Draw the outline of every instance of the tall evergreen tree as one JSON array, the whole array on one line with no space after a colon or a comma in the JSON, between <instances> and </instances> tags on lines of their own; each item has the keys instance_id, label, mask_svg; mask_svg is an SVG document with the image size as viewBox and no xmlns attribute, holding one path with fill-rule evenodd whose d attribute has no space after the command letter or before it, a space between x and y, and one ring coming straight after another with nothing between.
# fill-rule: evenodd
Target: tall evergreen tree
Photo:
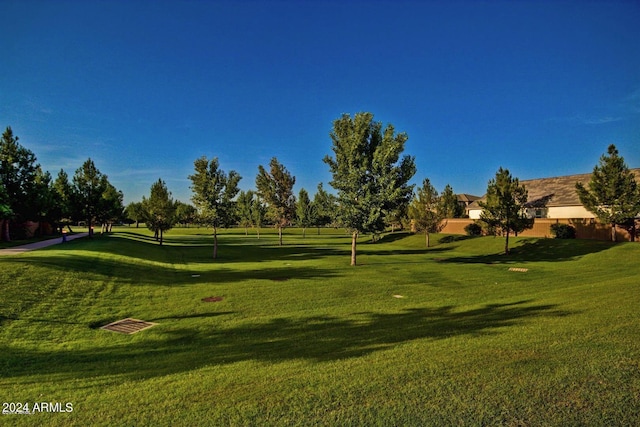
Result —
<instances>
[{"instance_id":1,"label":"tall evergreen tree","mask_svg":"<svg viewBox=\"0 0 640 427\"><path fill-rule=\"evenodd\" d=\"M89 232L91 237L93 234L93 223L101 204L101 199L103 194L106 189L105 184L107 181L103 179L103 175L96 167L93 161L89 158L81 167L77 169L73 177L73 191L74 209L82 218L86 219Z\"/></svg>"},{"instance_id":2,"label":"tall evergreen tree","mask_svg":"<svg viewBox=\"0 0 640 427\"><path fill-rule=\"evenodd\" d=\"M633 174L629 170L623 158L613 144L608 147L607 155L601 155L599 163L594 168L588 188L582 183L577 183L576 187L581 203L603 223L611 225L611 240L616 242L616 226L631 222L635 223L634 219L640 212L640 191ZM632 240L634 234L632 231Z\"/></svg>"},{"instance_id":3,"label":"tall evergreen tree","mask_svg":"<svg viewBox=\"0 0 640 427\"><path fill-rule=\"evenodd\" d=\"M159 244L163 246L163 236L164 232L170 230L175 223L175 204L171 196L171 192L167 188L165 182L161 178L152 185L150 191L150 197L147 199L143 197L143 204L148 215L146 220L146 224L149 229L154 232L157 240L159 240Z\"/></svg>"},{"instance_id":4,"label":"tall evergreen tree","mask_svg":"<svg viewBox=\"0 0 640 427\"><path fill-rule=\"evenodd\" d=\"M335 157L325 156L324 162L328 164L333 177L330 185L337 190L339 203L338 214L340 222L352 233L351 265L356 266L356 257L357 239L360 233L378 233L384 230L386 215L402 204L410 200L413 188L408 182L416 172L414 157L408 156L400 157L408 137L405 133L396 134L393 125L388 124L383 131L381 122L374 122L372 113L359 113L352 117L346 114L333 122L333 129L330 135L333 143L332 147Z\"/></svg>"},{"instance_id":5,"label":"tall evergreen tree","mask_svg":"<svg viewBox=\"0 0 640 427\"><path fill-rule=\"evenodd\" d=\"M482 208L481 219L488 227L489 229L499 231L505 236L505 254L509 254L509 234L513 232L517 233L533 227L534 218L527 218L525 206L528 198L528 193L524 185L521 185L518 178L512 177L509 171L500 167L495 178L489 181L486 198L486 202L478 202Z\"/></svg>"},{"instance_id":6,"label":"tall evergreen tree","mask_svg":"<svg viewBox=\"0 0 640 427\"><path fill-rule=\"evenodd\" d=\"M217 229L222 226L226 226L230 224L235 216L235 206L234 199L239 191L238 184L242 177L237 172L232 170L228 174L219 168L219 163L217 157L209 160L204 156L194 161L195 173L188 178L193 182L191 188L194 194L192 200L198 210L202 222L214 228L214 243L213 258L217 259L218 248Z\"/></svg>"},{"instance_id":7,"label":"tall evergreen tree","mask_svg":"<svg viewBox=\"0 0 640 427\"><path fill-rule=\"evenodd\" d=\"M66 225L68 228L72 222L73 208L73 191L68 175L62 168L53 182L52 189L54 201L55 217L55 221L60 227L61 232L63 227Z\"/></svg>"},{"instance_id":8,"label":"tall evergreen tree","mask_svg":"<svg viewBox=\"0 0 640 427\"><path fill-rule=\"evenodd\" d=\"M256 177L256 186L258 194L262 200L266 201L267 209L267 215L275 224L278 229L279 241L279 245L282 246L282 229L289 226L295 215L295 197L293 193L293 187L295 183L295 178L275 157L270 160L270 168L268 172L261 164L259 167L259 171Z\"/></svg>"},{"instance_id":9,"label":"tall evergreen tree","mask_svg":"<svg viewBox=\"0 0 640 427\"><path fill-rule=\"evenodd\" d=\"M464 212L463 208L458 202L457 197L452 188L448 183L440 195L441 211L445 218L460 218Z\"/></svg>"},{"instance_id":10,"label":"tall evergreen tree","mask_svg":"<svg viewBox=\"0 0 640 427\"><path fill-rule=\"evenodd\" d=\"M36 162L36 157L34 153L23 146L19 142L19 137L14 135L11 127L7 127L0 139L0 183L4 188L6 204L12 213L12 218L18 221L35 220L39 219L39 213L35 202L39 199L38 191L42 188L37 183L40 166ZM2 234L3 240L11 240L9 224L7 219Z\"/></svg>"},{"instance_id":11,"label":"tall evergreen tree","mask_svg":"<svg viewBox=\"0 0 640 427\"><path fill-rule=\"evenodd\" d=\"M446 217L442 209L442 203L437 191L430 182L429 178L424 178L421 188L418 188L417 193L409 206L409 217L412 221L417 231L423 231L425 234L425 241L426 247L430 247L430 233L436 233L441 231L443 227L443 221Z\"/></svg>"}]
</instances>

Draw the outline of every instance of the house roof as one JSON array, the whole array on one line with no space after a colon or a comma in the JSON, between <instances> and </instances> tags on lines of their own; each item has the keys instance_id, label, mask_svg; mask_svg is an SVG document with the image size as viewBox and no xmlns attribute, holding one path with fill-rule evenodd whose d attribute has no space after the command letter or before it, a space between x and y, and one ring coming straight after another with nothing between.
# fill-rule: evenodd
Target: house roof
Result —
<instances>
[{"instance_id":1,"label":"house roof","mask_svg":"<svg viewBox=\"0 0 640 427\"><path fill-rule=\"evenodd\" d=\"M462 193L455 196L457 196L457 200L460 202L470 203L480 199L480 196L476 196L468 194Z\"/></svg>"},{"instance_id":2,"label":"house roof","mask_svg":"<svg viewBox=\"0 0 640 427\"><path fill-rule=\"evenodd\" d=\"M550 207L567 206L581 206L582 204L579 199L575 186L577 182L581 182L586 185L590 182L592 173L582 174L520 181L528 191L528 205L535 208L537 205ZM640 185L640 168L629 169L634 175L636 180ZM481 209L476 200L468 207L471 209ZM478 200L482 201L486 200L486 194Z\"/></svg>"}]
</instances>

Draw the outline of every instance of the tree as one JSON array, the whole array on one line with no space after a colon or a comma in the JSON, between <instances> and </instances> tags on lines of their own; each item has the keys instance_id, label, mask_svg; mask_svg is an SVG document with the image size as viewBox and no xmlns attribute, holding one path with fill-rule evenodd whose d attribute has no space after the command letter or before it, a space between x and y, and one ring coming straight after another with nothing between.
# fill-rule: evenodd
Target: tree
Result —
<instances>
[{"instance_id":1,"label":"tree","mask_svg":"<svg viewBox=\"0 0 640 427\"><path fill-rule=\"evenodd\" d=\"M601 155L599 163L594 168L588 188L581 183L577 183L576 187L581 203L603 223L611 225L611 240L616 242L616 226L628 223L636 217L640 211L640 191L633 175L628 168L615 146L613 144L608 147L608 155Z\"/></svg>"},{"instance_id":2,"label":"tree","mask_svg":"<svg viewBox=\"0 0 640 427\"><path fill-rule=\"evenodd\" d=\"M383 131L381 122L373 122L373 113L358 113L353 118L348 113L333 122L333 129L330 135L333 145L334 158L327 155L323 160L328 164L333 177L330 185L337 190L339 204L338 211L339 221L352 233L351 265L356 266L356 249L358 234L363 233L379 233L385 229L385 216L403 203L409 203L414 186L407 184L416 171L414 157L406 156L399 160L408 136L404 133L396 134L393 125L388 124Z\"/></svg>"},{"instance_id":3,"label":"tree","mask_svg":"<svg viewBox=\"0 0 640 427\"><path fill-rule=\"evenodd\" d=\"M165 182L160 179L151 186L149 199L143 198L142 202L148 214L146 224L149 230L153 231L161 246L163 243L163 233L171 229L175 223L175 204L166 186Z\"/></svg>"},{"instance_id":4,"label":"tree","mask_svg":"<svg viewBox=\"0 0 640 427\"><path fill-rule=\"evenodd\" d=\"M54 200L55 220L60 227L61 232L62 228L65 224L68 228L72 222L73 206L72 204L73 190L69 180L68 174L61 168L52 186L53 198Z\"/></svg>"},{"instance_id":5,"label":"tree","mask_svg":"<svg viewBox=\"0 0 640 427\"><path fill-rule=\"evenodd\" d=\"M101 225L101 232L111 232L113 223L121 220L124 214L123 193L115 188L108 180L106 175L102 176L103 183L101 184L104 189L101 198L100 198L96 216Z\"/></svg>"},{"instance_id":6,"label":"tree","mask_svg":"<svg viewBox=\"0 0 640 427\"><path fill-rule=\"evenodd\" d=\"M417 193L409 206L409 218L413 220L416 231L424 231L426 247L430 247L430 241L429 234L440 232L443 227L443 220L446 217L442 208L442 202L440 197L428 178L424 178L422 187L418 188Z\"/></svg>"},{"instance_id":7,"label":"tree","mask_svg":"<svg viewBox=\"0 0 640 427\"><path fill-rule=\"evenodd\" d=\"M217 232L218 227L230 224L235 214L235 206L233 199L239 192L238 183L242 177L235 171L230 171L228 175L219 168L219 163L217 158L209 160L204 156L194 161L195 173L188 178L193 182L191 188L194 194L192 199L203 222L213 227L214 233L214 242L213 259L217 258L218 247Z\"/></svg>"},{"instance_id":8,"label":"tree","mask_svg":"<svg viewBox=\"0 0 640 427\"><path fill-rule=\"evenodd\" d=\"M313 205L315 208L314 224L318 229L318 234L320 234L320 227L324 227L335 222L336 217L337 203L336 197L324 190L322 182L317 185L317 190L313 200Z\"/></svg>"},{"instance_id":9,"label":"tree","mask_svg":"<svg viewBox=\"0 0 640 427\"><path fill-rule=\"evenodd\" d=\"M177 223L181 224L186 227L195 221L197 214L197 209L193 206L189 204L180 201L176 201L176 219Z\"/></svg>"},{"instance_id":10,"label":"tree","mask_svg":"<svg viewBox=\"0 0 640 427\"><path fill-rule=\"evenodd\" d=\"M505 254L509 255L509 236L510 232L520 232L533 226L534 218L527 218L525 206L527 201L528 195L527 191L524 185L520 185L518 178L512 177L509 171L500 167L495 178L489 181L487 190L486 201L478 203L482 208L480 219L492 230L501 231L505 236Z\"/></svg>"},{"instance_id":11,"label":"tree","mask_svg":"<svg viewBox=\"0 0 640 427\"><path fill-rule=\"evenodd\" d=\"M145 221L148 215L145 208L144 204L141 202L131 202L126 206L125 213L126 217L136 223L136 228L139 228L139 224Z\"/></svg>"},{"instance_id":12,"label":"tree","mask_svg":"<svg viewBox=\"0 0 640 427\"><path fill-rule=\"evenodd\" d=\"M2 240L10 241L8 222L14 215L9 202L7 193L4 186L0 181L0 223L2 226Z\"/></svg>"},{"instance_id":13,"label":"tree","mask_svg":"<svg viewBox=\"0 0 640 427\"><path fill-rule=\"evenodd\" d=\"M440 209L445 218L458 218L463 215L464 211L457 198L451 186L447 184L444 189L440 196L441 205Z\"/></svg>"},{"instance_id":14,"label":"tree","mask_svg":"<svg viewBox=\"0 0 640 427\"><path fill-rule=\"evenodd\" d=\"M253 223L256 228L257 234L257 238L260 239L260 229L264 222L266 215L266 208L263 203L259 196L260 195L256 195L251 204L251 214Z\"/></svg>"},{"instance_id":15,"label":"tree","mask_svg":"<svg viewBox=\"0 0 640 427\"><path fill-rule=\"evenodd\" d=\"M103 194L106 189L105 184L107 180L103 179L103 175L96 167L90 157L81 167L77 169L73 177L73 190L74 210L86 220L90 235L93 236L93 221L100 206L101 199Z\"/></svg>"},{"instance_id":16,"label":"tree","mask_svg":"<svg viewBox=\"0 0 640 427\"><path fill-rule=\"evenodd\" d=\"M253 227L253 222L252 207L254 200L254 192L250 190L246 191L240 191L237 198L236 205L237 209L238 225L245 229L245 235L248 235L248 227Z\"/></svg>"},{"instance_id":17,"label":"tree","mask_svg":"<svg viewBox=\"0 0 640 427\"><path fill-rule=\"evenodd\" d=\"M299 192L298 199L296 203L296 217L298 226L303 227L303 238L307 237L306 236L306 228L314 224L316 215L314 206L310 199L307 191L303 187Z\"/></svg>"},{"instance_id":18,"label":"tree","mask_svg":"<svg viewBox=\"0 0 640 427\"><path fill-rule=\"evenodd\" d=\"M38 189L37 177L40 167L36 162L35 154L21 145L18 137L14 135L11 127L7 127L0 139L0 183L4 187L5 201L6 205L12 213L11 217L19 221L24 221L34 219L39 219L39 213L34 210L34 203L39 197L37 193ZM2 234L3 240L11 241L9 221L5 220Z\"/></svg>"},{"instance_id":19,"label":"tree","mask_svg":"<svg viewBox=\"0 0 640 427\"><path fill-rule=\"evenodd\" d=\"M274 221L275 225L278 229L279 239L279 245L282 246L282 230L290 224L295 215L295 198L293 194L293 187L295 183L295 179L279 161L275 157L270 160L270 170L266 171L264 167L260 164L258 174L256 177L256 186L258 194L267 204L267 216Z\"/></svg>"}]
</instances>

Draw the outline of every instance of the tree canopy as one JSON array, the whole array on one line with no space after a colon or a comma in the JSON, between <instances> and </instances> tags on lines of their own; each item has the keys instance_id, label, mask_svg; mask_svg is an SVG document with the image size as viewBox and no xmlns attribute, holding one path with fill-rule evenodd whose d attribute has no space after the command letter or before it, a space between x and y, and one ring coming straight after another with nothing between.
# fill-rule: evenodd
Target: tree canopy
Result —
<instances>
[{"instance_id":1,"label":"tree canopy","mask_svg":"<svg viewBox=\"0 0 640 427\"><path fill-rule=\"evenodd\" d=\"M358 235L362 233L378 233L384 230L387 215L403 203L409 203L414 186L407 184L416 172L415 159L409 155L399 159L408 138L406 133L396 133L393 125L389 124L382 130L382 123L374 121L372 113L358 113L353 117L346 114L333 122L333 129L330 135L332 142L332 149L335 157L325 156L324 161L329 167L333 177L330 184L338 193L338 215L340 223L352 233L351 265L356 265L356 247Z\"/></svg>"},{"instance_id":2,"label":"tree canopy","mask_svg":"<svg viewBox=\"0 0 640 427\"><path fill-rule=\"evenodd\" d=\"M175 223L176 219L175 212L176 208L175 203L171 197L171 193L162 179L158 179L151 187L150 191L150 195L148 199L143 197L142 205L147 213L146 224L149 229L154 232L156 238L162 246L164 232L170 230Z\"/></svg>"},{"instance_id":3,"label":"tree canopy","mask_svg":"<svg viewBox=\"0 0 640 427\"><path fill-rule=\"evenodd\" d=\"M534 218L528 218L526 212L525 206L527 202L528 193L524 185L521 185L518 178L513 178L508 169L504 169L500 167L496 174L495 178L489 181L487 190L486 201L478 203L482 208L481 221L485 223L489 230L496 232L501 232L505 237L505 254L509 254L509 235L511 232L518 233L532 227L534 222Z\"/></svg>"},{"instance_id":4,"label":"tree canopy","mask_svg":"<svg viewBox=\"0 0 640 427\"><path fill-rule=\"evenodd\" d=\"M422 186L418 188L417 193L409 206L409 217L413 222L416 231L423 231L425 234L425 243L428 248L430 245L429 234L441 231L443 227L443 220L446 216L442 208L441 198L427 177L423 181Z\"/></svg>"},{"instance_id":5,"label":"tree canopy","mask_svg":"<svg viewBox=\"0 0 640 427\"><path fill-rule=\"evenodd\" d=\"M640 192L634 176L625 163L624 159L613 144L608 147L607 154L600 157L599 164L595 166L588 187L585 187L583 183L577 183L576 187L581 203L602 222L611 225L611 240L616 242L616 225L623 225L631 222L635 223L634 219L640 212ZM635 233L631 232L633 240Z\"/></svg>"},{"instance_id":6,"label":"tree canopy","mask_svg":"<svg viewBox=\"0 0 640 427\"><path fill-rule=\"evenodd\" d=\"M212 227L214 231L214 243L213 258L216 259L218 251L217 232L218 227L230 225L233 221L236 211L234 200L239 191L238 184L242 177L235 171L231 170L228 174L219 168L219 163L217 157L209 160L204 156L194 161L195 173L188 178L193 182L191 188L193 192L192 201L197 209L202 222Z\"/></svg>"},{"instance_id":7,"label":"tree canopy","mask_svg":"<svg viewBox=\"0 0 640 427\"><path fill-rule=\"evenodd\" d=\"M293 192L293 188L296 178L274 157L270 162L269 172L260 164L258 174L256 177L256 186L259 197L266 202L267 208L267 215L274 223L278 229L279 239L279 245L282 246L282 230L289 225L295 216L295 207L296 201Z\"/></svg>"}]
</instances>

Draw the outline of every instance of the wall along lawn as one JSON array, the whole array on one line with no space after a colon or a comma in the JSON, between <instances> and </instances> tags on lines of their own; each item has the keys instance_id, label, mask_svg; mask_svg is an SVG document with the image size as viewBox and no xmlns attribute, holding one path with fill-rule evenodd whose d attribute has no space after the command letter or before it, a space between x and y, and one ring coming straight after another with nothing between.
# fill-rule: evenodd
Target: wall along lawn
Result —
<instances>
[{"instance_id":1,"label":"wall along lawn","mask_svg":"<svg viewBox=\"0 0 640 427\"><path fill-rule=\"evenodd\" d=\"M391 233L374 245L361 238L357 267L349 267L350 236L339 230L308 230L306 239L298 229L288 229L279 248L276 231L263 229L259 240L251 229L221 232L218 259L212 260L212 239L210 230L176 228L165 235L165 246L159 247L147 230L124 227L111 234L0 259L0 392L3 402L72 402L73 412L39 412L32 415L0 415L0 420L16 425L315 425L640 425L640 325L639 244L515 238L511 256L502 256L503 239L489 237L470 239L436 234L428 250L421 235ZM98 328L126 316L159 324L132 335L121 335ZM212 296L223 298L217 302L202 302Z\"/></svg>"}]
</instances>

